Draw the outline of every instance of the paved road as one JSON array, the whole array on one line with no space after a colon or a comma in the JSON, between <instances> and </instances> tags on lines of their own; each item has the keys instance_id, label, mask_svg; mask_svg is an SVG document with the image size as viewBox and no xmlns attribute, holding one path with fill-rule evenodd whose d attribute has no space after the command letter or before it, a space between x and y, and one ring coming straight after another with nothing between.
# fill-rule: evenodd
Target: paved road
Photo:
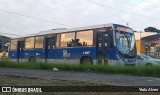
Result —
<instances>
[{"instance_id":1,"label":"paved road","mask_svg":"<svg viewBox=\"0 0 160 95\"><path fill-rule=\"evenodd\" d=\"M109 85L126 86L160 86L160 78L144 77L129 76L121 75L113 75L105 74L91 73L75 72L62 71L56 72L45 70L28 70L12 68L0 68L0 74L11 75L27 77L31 77L46 78L50 78L64 80L75 80L89 82L98 82Z\"/></svg>"}]
</instances>

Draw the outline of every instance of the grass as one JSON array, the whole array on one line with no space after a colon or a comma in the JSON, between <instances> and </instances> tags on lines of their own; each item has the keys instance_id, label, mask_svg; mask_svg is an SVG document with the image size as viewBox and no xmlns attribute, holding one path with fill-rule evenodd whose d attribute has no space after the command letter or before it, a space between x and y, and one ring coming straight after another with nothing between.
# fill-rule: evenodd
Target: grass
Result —
<instances>
[{"instance_id":1,"label":"grass","mask_svg":"<svg viewBox=\"0 0 160 95\"><path fill-rule=\"evenodd\" d=\"M19 63L3 61L0 61L0 67L16 68L33 69L50 70L52 70L54 66L55 67L62 71L62 70L65 71L79 71L83 72L86 71L90 71L98 73L115 74L121 74L130 75L139 76L156 77L160 77L160 66L156 66L140 67L123 66L117 66L101 65L86 65L70 64L55 64L39 63Z\"/></svg>"}]
</instances>

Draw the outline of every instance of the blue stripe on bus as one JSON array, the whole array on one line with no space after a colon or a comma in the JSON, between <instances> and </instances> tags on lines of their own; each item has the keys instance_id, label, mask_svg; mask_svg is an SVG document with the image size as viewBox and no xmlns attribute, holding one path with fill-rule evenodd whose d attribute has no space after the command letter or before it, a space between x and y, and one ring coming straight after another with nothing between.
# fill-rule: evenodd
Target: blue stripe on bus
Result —
<instances>
[{"instance_id":1,"label":"blue stripe on bus","mask_svg":"<svg viewBox=\"0 0 160 95\"><path fill-rule=\"evenodd\" d=\"M64 58L63 53L65 51L67 51L68 56L65 58L70 59L77 59L81 60L79 59L83 56L88 56L92 58L92 59L96 59L97 53L96 47L75 47L71 48L57 48L50 50L49 49L46 57L46 53L45 49L38 49L28 50L24 50L24 51L20 53L19 58L26 59L27 59L32 56L36 56L37 53L39 55L36 57L41 58L56 59L60 59ZM108 53L108 57L110 60L114 60L116 59L116 55L115 57L116 53L114 49L113 50L109 50ZM9 58L13 59L17 59L18 58L17 53L16 51L10 51L9 56ZM88 52L89 52L89 54L85 54Z\"/></svg>"}]
</instances>

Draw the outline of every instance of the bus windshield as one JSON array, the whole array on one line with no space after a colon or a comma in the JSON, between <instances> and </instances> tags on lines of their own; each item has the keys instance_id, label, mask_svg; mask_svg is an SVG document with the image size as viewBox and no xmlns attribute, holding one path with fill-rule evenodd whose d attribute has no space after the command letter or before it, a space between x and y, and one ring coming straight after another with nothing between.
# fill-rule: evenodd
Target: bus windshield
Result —
<instances>
[{"instance_id":1,"label":"bus windshield","mask_svg":"<svg viewBox=\"0 0 160 95\"><path fill-rule=\"evenodd\" d=\"M123 57L134 57L136 53L135 40L134 33L132 32L133 33L129 32L116 30L116 34L115 32L116 36L116 45L117 49Z\"/></svg>"}]
</instances>

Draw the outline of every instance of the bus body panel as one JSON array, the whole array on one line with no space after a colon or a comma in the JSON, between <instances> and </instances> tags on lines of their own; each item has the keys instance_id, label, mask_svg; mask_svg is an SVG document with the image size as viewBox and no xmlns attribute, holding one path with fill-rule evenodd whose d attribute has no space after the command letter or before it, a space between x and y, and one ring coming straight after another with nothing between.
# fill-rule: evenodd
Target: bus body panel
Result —
<instances>
[{"instance_id":1,"label":"bus body panel","mask_svg":"<svg viewBox=\"0 0 160 95\"><path fill-rule=\"evenodd\" d=\"M64 59L64 58L72 60L70 59L79 59L84 56L87 56L92 58L92 60L96 60L97 56L97 52L96 47L77 47L75 48L56 48L52 50L48 50L50 51L48 53L46 57L45 54L45 49L38 49L30 50L26 50L22 51L24 52L24 55L19 58L24 59L28 59L33 56L34 56L40 59L46 59L44 58L51 59ZM116 53L114 49L112 51L108 51L108 59L111 60L116 60ZM17 59L17 52L15 51L10 51L9 56L10 59ZM64 52L65 50L67 54L65 56Z\"/></svg>"},{"instance_id":2,"label":"bus body panel","mask_svg":"<svg viewBox=\"0 0 160 95\"><path fill-rule=\"evenodd\" d=\"M24 50L24 57L22 58L27 59L33 56L40 58L45 58L45 54L44 49L36 49L32 50Z\"/></svg>"},{"instance_id":3,"label":"bus body panel","mask_svg":"<svg viewBox=\"0 0 160 95\"><path fill-rule=\"evenodd\" d=\"M59 48L52 50L55 51L54 57L51 58L60 59L64 58L71 59L79 59L83 56L88 56L92 58L92 59L96 59L96 48L94 47L76 47L72 48Z\"/></svg>"},{"instance_id":4,"label":"bus body panel","mask_svg":"<svg viewBox=\"0 0 160 95\"><path fill-rule=\"evenodd\" d=\"M12 59L17 59L17 51L15 50L10 50L9 53L9 58Z\"/></svg>"},{"instance_id":5,"label":"bus body panel","mask_svg":"<svg viewBox=\"0 0 160 95\"><path fill-rule=\"evenodd\" d=\"M108 53L108 59L111 60L117 60L116 54L116 50L114 48L113 50L109 50Z\"/></svg>"},{"instance_id":6,"label":"bus body panel","mask_svg":"<svg viewBox=\"0 0 160 95\"><path fill-rule=\"evenodd\" d=\"M48 54L46 55L48 56L47 59L61 59L65 58L70 59L79 59L83 56L88 56L92 58L92 59L96 59L96 48L94 47L78 47L76 48L56 48L52 50L49 50ZM27 59L31 57L32 56L36 56L41 59L46 58L45 53L45 49L35 49L33 50L25 50L23 51L24 53L23 59ZM9 58L14 59L18 58L16 57L18 56L12 56L13 54L15 55L18 53L15 51L10 51ZM66 56L65 54L66 52Z\"/></svg>"},{"instance_id":7,"label":"bus body panel","mask_svg":"<svg viewBox=\"0 0 160 95\"><path fill-rule=\"evenodd\" d=\"M110 45L110 42L107 43L107 47L103 47L102 52L101 50L102 54L101 57L104 61L105 60L105 56L107 52L107 63L114 62L115 62L118 64L125 64L124 60L127 60L127 62L131 62L130 60L137 58L135 57L137 56L130 58L125 57L127 58L122 57L117 48L116 43L115 29L118 27L128 28L128 27L121 25L114 24L110 24L106 25L103 25L95 26L87 28L75 29L61 31L61 29L59 32L55 33L54 39L54 41L58 41L56 39L56 35L59 34L63 33L79 31L83 31L91 29L94 31L93 42L94 40L93 46L83 46L77 47L79 46L69 47L55 47L54 45L53 49L48 48L47 44L46 46L47 41L48 40L44 39L44 48L42 49L35 49L37 48L31 49L25 49L22 51L10 50L9 53L9 58L12 59L22 59L29 60L29 58L33 56L39 59L44 59L49 61L47 62L58 62L62 60L62 62L64 62L68 60L75 60L75 62L80 62L80 61L83 56L87 56L91 58L91 60L94 60L94 62L99 62L95 60L99 60L98 57L98 48L102 48L97 46L97 36L99 32L95 29L106 28L106 32L105 30L104 34L107 34L107 32L109 36L106 37L108 37L108 41L110 41L110 35L108 31L107 30L107 26L109 29L110 27L113 34L112 33L113 44L113 48L110 48L108 45ZM44 36L50 34L54 34L54 33L51 32L53 31L49 31L50 33L43 34ZM36 35L34 36L38 36L40 35ZM104 37L103 34L102 36ZM123 58L118 58L121 57ZM43 61L46 62L48 61Z\"/></svg>"}]
</instances>

